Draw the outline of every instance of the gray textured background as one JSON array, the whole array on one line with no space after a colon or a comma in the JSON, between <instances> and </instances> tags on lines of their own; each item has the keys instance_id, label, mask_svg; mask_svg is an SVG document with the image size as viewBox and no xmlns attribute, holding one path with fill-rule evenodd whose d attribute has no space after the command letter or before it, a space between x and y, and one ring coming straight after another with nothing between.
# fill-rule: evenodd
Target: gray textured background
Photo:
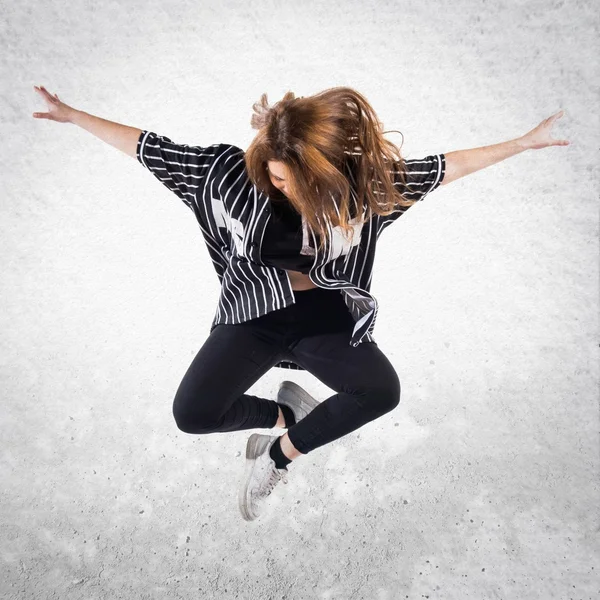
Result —
<instances>
[{"instance_id":1,"label":"gray textured background","mask_svg":"<svg viewBox=\"0 0 600 600\"><path fill-rule=\"evenodd\" d=\"M0 109L2 116L0 363L2 391L0 547L3 597L12 599L197 598L364 600L439 599L593 599L599 592L598 236L599 22L596 2L557 1L321 2L81 2L3 3ZM243 521L236 507L248 432L192 436L177 430L170 405L183 373L206 338L217 301L218 281L192 213L137 162L76 126L33 119L32 112L47 109L32 87L37 83L78 109L192 144L232 143L245 148L255 135L249 124L252 104L266 91L273 102L289 89L303 96L337 84L353 86L370 100L387 129L402 130L406 158L487 145L518 137L563 107L553 137L570 139L571 146L531 150L436 190L381 236L372 290L381 305L374 337L397 369L403 387L397 410L291 463L289 485L275 488L272 509L251 524ZM250 392L273 398L281 379L292 379L323 400L333 392L309 374L272 369Z\"/></svg>"}]
</instances>

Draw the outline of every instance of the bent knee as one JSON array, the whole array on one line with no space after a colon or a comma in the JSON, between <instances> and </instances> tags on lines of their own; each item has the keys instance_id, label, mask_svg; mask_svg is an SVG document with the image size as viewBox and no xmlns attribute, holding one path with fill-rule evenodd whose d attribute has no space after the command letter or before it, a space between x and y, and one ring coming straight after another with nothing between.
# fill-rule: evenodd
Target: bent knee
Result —
<instances>
[{"instance_id":1,"label":"bent knee","mask_svg":"<svg viewBox=\"0 0 600 600\"><path fill-rule=\"evenodd\" d=\"M174 413L174 419L177 426L180 431L191 434L195 434L210 433L218 431L218 423L211 419L206 419L193 414L179 413Z\"/></svg>"},{"instance_id":2,"label":"bent knee","mask_svg":"<svg viewBox=\"0 0 600 600\"><path fill-rule=\"evenodd\" d=\"M401 387L398 375L394 371L384 382L380 382L376 389L374 389L372 393L375 399L377 406L382 414L393 410L399 405L401 394Z\"/></svg>"},{"instance_id":3,"label":"bent knee","mask_svg":"<svg viewBox=\"0 0 600 600\"><path fill-rule=\"evenodd\" d=\"M173 403L173 407L172 411L175 422L179 430L186 433L194 434L209 433L218 430L218 419L217 415L207 414L197 409L195 411L193 406L188 403L183 403L180 398L176 397Z\"/></svg>"}]
</instances>

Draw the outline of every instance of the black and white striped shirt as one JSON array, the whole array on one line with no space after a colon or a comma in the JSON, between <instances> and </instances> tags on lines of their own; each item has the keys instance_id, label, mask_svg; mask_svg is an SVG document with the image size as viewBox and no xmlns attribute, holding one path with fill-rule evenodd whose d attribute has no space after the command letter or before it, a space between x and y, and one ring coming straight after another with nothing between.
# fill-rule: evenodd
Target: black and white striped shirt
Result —
<instances>
[{"instance_id":1,"label":"black and white striped shirt","mask_svg":"<svg viewBox=\"0 0 600 600\"><path fill-rule=\"evenodd\" d=\"M219 143L204 147L173 143L169 138L144 129L139 136L136 153L138 161L192 210L198 222L221 285L220 295L210 332L219 324L240 323L293 304L295 297L286 271L266 264L261 259L261 244L266 225L271 213L271 201L249 179L245 166L243 149L229 144ZM323 251L318 251L308 277L319 287L340 290L355 322L350 342L353 347L364 341L374 341L373 334L379 302L369 293L377 240L383 230L405 212L407 207L400 207L388 216L372 214L367 220L354 218L351 222L355 231L353 241L346 240L340 227L328 225L330 236ZM421 200L441 184L445 171L445 154L434 154L421 159L405 160L408 191L394 175L394 181L407 198ZM356 179L349 167L347 171L352 197L356 203ZM282 360L275 367L304 370L299 364ZM317 241L311 231L314 248Z\"/></svg>"}]
</instances>

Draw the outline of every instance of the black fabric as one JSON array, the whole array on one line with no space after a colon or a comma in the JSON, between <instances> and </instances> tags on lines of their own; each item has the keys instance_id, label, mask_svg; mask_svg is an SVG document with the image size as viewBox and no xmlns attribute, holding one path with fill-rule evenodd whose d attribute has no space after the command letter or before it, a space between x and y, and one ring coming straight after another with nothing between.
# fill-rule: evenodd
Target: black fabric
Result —
<instances>
[{"instance_id":1,"label":"black fabric","mask_svg":"<svg viewBox=\"0 0 600 600\"><path fill-rule=\"evenodd\" d=\"M288 406L284 404L279 403L279 407L283 415L285 423L285 427L288 428L292 425L296 423L295 416L292 409Z\"/></svg>"},{"instance_id":2,"label":"black fabric","mask_svg":"<svg viewBox=\"0 0 600 600\"><path fill-rule=\"evenodd\" d=\"M275 463L276 468L288 470L287 467L292 461L284 454L280 444L281 440L281 435L272 445L269 450L270 457L272 458Z\"/></svg>"},{"instance_id":3,"label":"black fabric","mask_svg":"<svg viewBox=\"0 0 600 600\"><path fill-rule=\"evenodd\" d=\"M265 229L261 251L261 258L268 265L288 270L297 271L308 274L314 262L314 256L300 254L302 246L302 222L301 217L287 200L271 202L272 213Z\"/></svg>"},{"instance_id":4,"label":"black fabric","mask_svg":"<svg viewBox=\"0 0 600 600\"><path fill-rule=\"evenodd\" d=\"M193 213L199 225L221 286L218 302L210 329L211 333L218 324L240 324L290 306L296 301L292 283L284 268L268 265L261 258L261 246L266 225L272 219L271 198L249 181L244 158L244 150L231 144L195 145L176 143L167 137L148 130L141 130L136 150L137 160L146 168L169 190L179 197ZM329 226L324 248L319 248L310 275L312 281L321 288L339 290L356 324L348 343L355 348L364 342L375 342L373 332L379 307L378 301L370 291L377 242L383 230L405 213L408 208L400 206L388 216L373 214L363 215L354 226L356 236L352 242L346 239L339 226ZM432 154L420 159L408 159L392 166L391 172L395 186L410 200L422 201L443 182L445 170L445 154ZM344 161L345 174L350 185L351 206L358 208L357 159ZM310 259L309 255L298 265L293 258L284 266L305 272ZM305 370L300 364L284 360L274 366L287 369ZM400 181L400 170L406 174L406 184ZM306 245L313 241L314 232L310 231ZM347 152L348 156L360 156L360 152Z\"/></svg>"},{"instance_id":5,"label":"black fabric","mask_svg":"<svg viewBox=\"0 0 600 600\"><path fill-rule=\"evenodd\" d=\"M173 413L178 427L186 433L202 434L274 427L278 417L278 404L275 400L248 394L247 390L282 359L296 362L336 393L320 402L309 414L287 429L287 434L294 447L303 454L341 437L394 409L400 402L400 382L392 364L375 342L364 342L355 347L349 344L354 322L339 291L313 288L296 292L296 303L258 318L236 324L218 324L198 352L179 386L173 405Z\"/></svg>"}]
</instances>

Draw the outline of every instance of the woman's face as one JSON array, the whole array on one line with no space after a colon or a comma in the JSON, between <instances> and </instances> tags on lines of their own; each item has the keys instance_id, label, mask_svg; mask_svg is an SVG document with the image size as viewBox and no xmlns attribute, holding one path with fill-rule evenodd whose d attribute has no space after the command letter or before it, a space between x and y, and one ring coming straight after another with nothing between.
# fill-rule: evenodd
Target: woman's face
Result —
<instances>
[{"instance_id":1,"label":"woman's face","mask_svg":"<svg viewBox=\"0 0 600 600\"><path fill-rule=\"evenodd\" d=\"M283 162L270 160L267 165L267 168L271 182L278 189L285 195L287 196L287 180L289 171Z\"/></svg>"}]
</instances>

